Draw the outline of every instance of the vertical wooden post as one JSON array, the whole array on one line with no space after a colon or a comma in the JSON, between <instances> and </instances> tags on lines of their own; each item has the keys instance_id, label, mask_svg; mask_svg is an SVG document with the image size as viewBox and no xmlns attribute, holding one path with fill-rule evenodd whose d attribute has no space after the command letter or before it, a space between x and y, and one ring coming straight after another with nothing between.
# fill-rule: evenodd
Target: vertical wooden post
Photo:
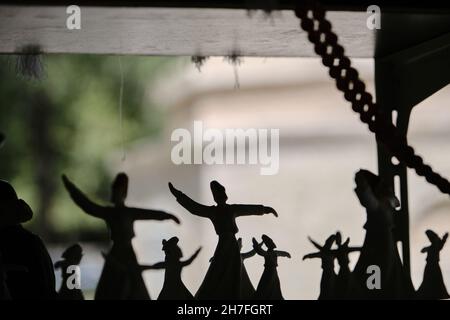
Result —
<instances>
[{"instance_id":1,"label":"vertical wooden post","mask_svg":"<svg viewBox=\"0 0 450 320\"><path fill-rule=\"evenodd\" d=\"M395 160L392 155L385 146L377 141L378 163L379 174L393 189L396 193L397 198L400 200L400 207L396 210L394 219L396 227L395 232L396 240L402 243L402 260L406 273L410 276L410 254L409 231L409 211L408 194L407 169L405 165ZM396 109L389 103L390 99L385 95L390 93L383 91L383 83L385 83L384 75L378 71L384 68L377 68L377 60L375 63L375 70L376 96L379 115L386 118L394 124L402 134L407 134L410 113L410 109ZM394 120L393 111L397 112L397 116Z\"/></svg>"}]
</instances>

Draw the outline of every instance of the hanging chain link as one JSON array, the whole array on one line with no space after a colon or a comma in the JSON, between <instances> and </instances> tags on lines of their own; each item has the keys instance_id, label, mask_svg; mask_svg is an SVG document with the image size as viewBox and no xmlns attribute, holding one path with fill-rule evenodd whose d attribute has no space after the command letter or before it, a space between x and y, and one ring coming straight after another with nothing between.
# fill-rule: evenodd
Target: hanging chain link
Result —
<instances>
[{"instance_id":1,"label":"hanging chain link","mask_svg":"<svg viewBox=\"0 0 450 320\"><path fill-rule=\"evenodd\" d=\"M450 182L432 169L429 165L425 164L423 160L408 143L405 135L401 134L395 126L384 116L379 112L371 94L367 92L363 81L359 78L358 71L352 67L350 59L345 55L343 47L339 44L337 35L333 32L331 23L326 19L324 8L314 1L301 1L295 10L295 14L301 21L300 25L303 30L307 32L309 41L314 44L314 51L322 58L322 62L329 70L330 76L335 80L337 88L344 93L344 98L351 103L352 109L359 114L362 122L368 125L369 130L375 134L378 141L383 143L396 158L410 168L414 169L417 174L425 178L429 183L434 185L443 193L450 195Z\"/></svg>"}]
</instances>

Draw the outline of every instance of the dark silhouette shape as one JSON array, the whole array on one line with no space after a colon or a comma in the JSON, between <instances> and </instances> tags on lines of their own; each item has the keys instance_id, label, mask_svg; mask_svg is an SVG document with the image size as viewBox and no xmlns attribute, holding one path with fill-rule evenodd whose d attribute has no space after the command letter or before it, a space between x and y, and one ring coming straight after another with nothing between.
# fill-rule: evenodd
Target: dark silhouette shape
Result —
<instances>
[{"instance_id":1,"label":"dark silhouette shape","mask_svg":"<svg viewBox=\"0 0 450 320\"><path fill-rule=\"evenodd\" d=\"M171 239L162 241L163 247L162 249L165 253L165 261L154 264L155 265L142 266L142 270L157 269L165 269L165 274L163 287L158 297L158 300L190 300L195 299L191 293L186 287L182 281L181 276L182 269L192 263L198 255L202 248L199 248L188 260L180 261L183 255L178 243L179 239L176 237L172 237Z\"/></svg>"},{"instance_id":2,"label":"dark silhouette shape","mask_svg":"<svg viewBox=\"0 0 450 320\"><path fill-rule=\"evenodd\" d=\"M353 272L355 279L358 283L360 291L359 296L366 299L403 299L412 298L414 293L414 288L411 280L404 270L397 247L394 232L394 218L395 208L399 206L399 201L395 196L394 192L391 187L376 175L366 170L361 170L355 174L356 187L355 191L362 206L366 207L367 215L367 221L364 226L366 233L360 256ZM373 265L380 267L381 277L381 289L369 289L367 286L367 268Z\"/></svg>"},{"instance_id":3,"label":"dark silhouette shape","mask_svg":"<svg viewBox=\"0 0 450 320\"><path fill-rule=\"evenodd\" d=\"M179 224L179 220L174 215L161 211L127 207L125 203L128 187L128 176L124 173L119 173L116 177L112 185L112 191L111 198L112 206L102 206L95 203L90 200L65 176L62 177L64 184L72 199L85 213L104 220L108 227L112 243L112 247L106 258L102 273L95 294L95 299L118 299L122 298L129 299L150 299L132 245L132 240L135 236L133 227L135 220L172 220ZM118 267L118 262L126 267L128 271L124 272ZM115 257L110 261L109 257ZM129 289L124 288L129 285ZM127 296L123 293L128 292Z\"/></svg>"},{"instance_id":4,"label":"dark silhouette shape","mask_svg":"<svg viewBox=\"0 0 450 320\"><path fill-rule=\"evenodd\" d=\"M7 268L3 263L2 255L0 251L0 300L12 300L11 295L6 281L7 279L7 273L8 269Z\"/></svg>"},{"instance_id":5,"label":"dark silhouette shape","mask_svg":"<svg viewBox=\"0 0 450 320\"><path fill-rule=\"evenodd\" d=\"M60 268L62 277L61 287L58 293L58 298L62 300L84 300L84 296L81 289L73 288L69 288L68 285L69 277L73 274L74 270L67 270L71 267L78 266L81 260L83 255L81 246L78 244L74 244L65 250L62 255L63 260L57 261L55 264L55 269Z\"/></svg>"},{"instance_id":6,"label":"dark silhouette shape","mask_svg":"<svg viewBox=\"0 0 450 320\"><path fill-rule=\"evenodd\" d=\"M5 137L0 131L0 149L2 147L5 141Z\"/></svg>"},{"instance_id":7,"label":"dark silhouette shape","mask_svg":"<svg viewBox=\"0 0 450 320\"><path fill-rule=\"evenodd\" d=\"M446 299L450 298L444 283L442 272L439 264L440 256L440 252L443 248L448 236L448 232L441 238L436 233L431 230L427 230L426 234L432 245L422 248L421 253L427 253L427 262L425 267L423 281L417 292L417 297L420 299Z\"/></svg>"},{"instance_id":8,"label":"dark silhouette shape","mask_svg":"<svg viewBox=\"0 0 450 320\"><path fill-rule=\"evenodd\" d=\"M245 267L242 261L239 245L235 235L238 231L235 219L240 216L261 215L272 213L277 216L276 212L273 208L260 205L228 204L226 202L228 198L224 187L216 181L211 181L210 186L215 202L218 204L214 206L208 206L200 204L196 202L174 187L169 183L170 190L180 204L191 213L201 217L210 219L214 227L219 239L212 261L205 277L195 297L201 300L238 299L250 299L251 297L247 295L248 289L251 284L242 276Z\"/></svg>"},{"instance_id":9,"label":"dark silhouette shape","mask_svg":"<svg viewBox=\"0 0 450 320\"><path fill-rule=\"evenodd\" d=\"M241 256L242 260L245 260L252 257L256 254L256 251L253 249L249 251L244 253L241 253ZM237 240L240 251L242 250L242 238L238 238ZM212 256L209 260L210 264L212 262L213 258Z\"/></svg>"},{"instance_id":10,"label":"dark silhouette shape","mask_svg":"<svg viewBox=\"0 0 450 320\"><path fill-rule=\"evenodd\" d=\"M3 259L1 253L0 254L0 300L10 300L12 299L7 283L7 276L8 268L3 263Z\"/></svg>"},{"instance_id":11,"label":"dark silhouette shape","mask_svg":"<svg viewBox=\"0 0 450 320\"><path fill-rule=\"evenodd\" d=\"M0 180L0 251L2 255L3 267L8 266L19 266L28 272L10 272L6 280L7 288L12 299L53 299L56 297L55 286L55 280L53 266L51 259L41 239L21 226L21 223L25 222L31 219L33 215L31 208L21 199L18 198L16 193L12 186L4 180Z\"/></svg>"},{"instance_id":12,"label":"dark silhouette shape","mask_svg":"<svg viewBox=\"0 0 450 320\"><path fill-rule=\"evenodd\" d=\"M256 291L251 281L247 271L245 267L244 261L249 258L253 257L256 253L256 252L253 248L252 250L240 254L243 267L241 269L241 296L244 297L253 297ZM239 251L243 250L242 249L242 238L239 238L238 241Z\"/></svg>"},{"instance_id":13,"label":"dark silhouette shape","mask_svg":"<svg viewBox=\"0 0 450 320\"><path fill-rule=\"evenodd\" d=\"M355 285L352 273L349 266L350 261L348 255L352 252L359 251L362 249L359 247L349 247L350 238L347 238L345 242L342 242L342 237L340 232L336 232L335 242L337 246L337 249L335 249L334 253L339 265L339 271L336 277L335 286L335 291L334 295L336 299L351 299L354 294L353 289Z\"/></svg>"},{"instance_id":14,"label":"dark silhouette shape","mask_svg":"<svg viewBox=\"0 0 450 320\"><path fill-rule=\"evenodd\" d=\"M128 297L132 295L131 289L132 287L131 282L132 278L131 280L129 277L122 276L120 277L121 285L121 290L116 293L115 295L117 296L116 300L126 300L127 298ZM102 251L101 253L103 258L104 258L105 262L108 261L108 264L112 265L118 274L126 274L128 271L128 267L117 260L115 256L109 255L106 253ZM139 272L141 272L140 266L139 268Z\"/></svg>"},{"instance_id":15,"label":"dark silhouette shape","mask_svg":"<svg viewBox=\"0 0 450 320\"><path fill-rule=\"evenodd\" d=\"M255 238L252 239L253 243L253 247L256 253L264 258L265 262L264 267L265 267L262 275L257 287L254 299L259 300L284 300L281 290L280 282L277 271L278 261L278 257L283 257L292 258L288 252L275 250L276 246L272 239L268 235L263 235L262 240L267 249L268 250L262 250L262 245L257 242Z\"/></svg>"},{"instance_id":16,"label":"dark silhouette shape","mask_svg":"<svg viewBox=\"0 0 450 320\"><path fill-rule=\"evenodd\" d=\"M332 235L326 239L324 246L322 246L309 237L308 238L311 243L320 251L308 254L303 257L303 260L307 259L320 258L321 262L322 273L320 285L320 292L318 300L328 300L336 298L336 286L337 276L334 269L334 260L336 255L336 251L331 249L336 239L336 235Z\"/></svg>"},{"instance_id":17,"label":"dark silhouette shape","mask_svg":"<svg viewBox=\"0 0 450 320\"><path fill-rule=\"evenodd\" d=\"M28 271L25 267L21 266L11 265L7 265L3 264L3 260L1 252L0 254L0 300L10 300L12 299L7 283L8 273L13 272L26 272Z\"/></svg>"},{"instance_id":18,"label":"dark silhouette shape","mask_svg":"<svg viewBox=\"0 0 450 320\"><path fill-rule=\"evenodd\" d=\"M252 283L245 267L241 269L241 288L242 296L245 297L253 297L256 291ZM241 254L242 263L244 264L244 261L249 258L253 257L256 253L257 252L253 249L249 251ZM240 252L242 249L242 238L238 238L238 242L239 250ZM212 256L208 262L212 262L213 258Z\"/></svg>"},{"instance_id":19,"label":"dark silhouette shape","mask_svg":"<svg viewBox=\"0 0 450 320\"><path fill-rule=\"evenodd\" d=\"M44 65L42 59L42 54L43 49L39 45L31 44L32 45L27 45L21 49L17 56L16 66L16 70L17 74L29 80L38 80L42 79L45 75L45 70Z\"/></svg>"}]
</instances>

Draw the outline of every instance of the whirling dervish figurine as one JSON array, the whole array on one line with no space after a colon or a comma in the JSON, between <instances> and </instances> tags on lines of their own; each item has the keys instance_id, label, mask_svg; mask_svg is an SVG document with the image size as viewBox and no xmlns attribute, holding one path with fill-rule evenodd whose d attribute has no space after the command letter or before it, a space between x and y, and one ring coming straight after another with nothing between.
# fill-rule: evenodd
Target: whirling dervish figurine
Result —
<instances>
[{"instance_id":1,"label":"whirling dervish figurine","mask_svg":"<svg viewBox=\"0 0 450 320\"><path fill-rule=\"evenodd\" d=\"M228 198L224 187L216 181L211 181L210 186L215 202L218 204L214 206L208 206L200 204L191 199L183 193L175 188L169 182L169 187L172 193L180 204L191 213L198 216L210 219L214 227L219 239L213 258L206 275L195 297L201 300L240 299L249 299L253 297L247 296L249 284L247 279L243 278L243 268L245 268L241 257L239 245L235 235L238 231L235 219L242 216L258 215L262 215L271 213L277 216L276 212L273 208L260 205L226 204Z\"/></svg>"},{"instance_id":2,"label":"whirling dervish figurine","mask_svg":"<svg viewBox=\"0 0 450 320\"><path fill-rule=\"evenodd\" d=\"M163 247L162 249L165 253L165 261L157 263L153 265L145 266L140 267L144 270L155 269L165 269L164 283L161 291L158 297L158 300L190 300L195 299L191 293L186 287L182 281L181 277L182 269L192 263L198 255L202 248L200 248L188 259L184 261L180 260L183 255L178 243L179 239L176 237L172 237L171 239L162 241Z\"/></svg>"},{"instance_id":3,"label":"whirling dervish figurine","mask_svg":"<svg viewBox=\"0 0 450 320\"><path fill-rule=\"evenodd\" d=\"M303 257L303 260L308 259L317 258L321 258L321 263L322 273L320 285L320 292L318 300L327 300L336 299L336 274L334 268L334 261L336 254L332 247L336 239L336 235L332 235L326 239L324 246L322 246L310 238L308 237L309 241L320 251L308 254Z\"/></svg>"},{"instance_id":4,"label":"whirling dervish figurine","mask_svg":"<svg viewBox=\"0 0 450 320\"><path fill-rule=\"evenodd\" d=\"M55 286L55 279L52 261L45 246L40 238L22 227L22 223L31 220L33 213L30 207L23 200L18 198L16 193L12 186L4 180L0 180L0 251L2 255L3 266L18 266L26 272L9 272L6 282L10 295L12 299L53 299L56 297Z\"/></svg>"},{"instance_id":5,"label":"whirling dervish figurine","mask_svg":"<svg viewBox=\"0 0 450 320\"><path fill-rule=\"evenodd\" d=\"M366 170L361 170L355 174L356 187L355 191L362 206L364 206L367 212L367 221L364 227L366 234L359 258L353 272L355 280L358 284L359 290L359 297L365 299L404 299L413 298L414 290L411 279L404 270L397 247L394 232L394 220L395 208L400 205L399 201L396 197L392 188L376 175ZM367 273L370 266L376 266L380 271L380 288L368 288L367 281L369 274Z\"/></svg>"},{"instance_id":6,"label":"whirling dervish figurine","mask_svg":"<svg viewBox=\"0 0 450 320\"><path fill-rule=\"evenodd\" d=\"M336 277L335 288L335 299L351 299L355 293L353 293L354 283L353 276L349 266L350 261L348 255L352 252L359 251L362 249L359 247L349 247L350 238L347 238L345 242L342 242L342 237L340 232L337 232L336 235L335 242L337 246L337 249L335 249L335 256L338 262L339 266L339 271Z\"/></svg>"},{"instance_id":7,"label":"whirling dervish figurine","mask_svg":"<svg viewBox=\"0 0 450 320\"><path fill-rule=\"evenodd\" d=\"M57 261L55 264L55 269L60 268L62 277L61 287L58 293L58 298L62 300L84 300L84 295L80 288L76 287L77 283L73 283L73 281L78 281L74 278L72 279L70 278L74 276L75 268L78 267L83 255L81 246L78 244L74 244L65 250L62 255L63 260ZM69 281L72 281L71 285L73 288L69 288Z\"/></svg>"},{"instance_id":8,"label":"whirling dervish figurine","mask_svg":"<svg viewBox=\"0 0 450 320\"><path fill-rule=\"evenodd\" d=\"M133 227L136 220L172 220L179 224L179 220L174 215L161 211L127 207L125 203L128 187L128 176L124 173L119 173L116 177L112 185L112 191L111 198L112 206L102 206L93 202L84 195L67 177L63 175L63 182L72 199L85 213L104 220L108 227L112 242L112 246L106 258L102 273L96 290L95 297L96 300L108 299L137 299L141 300L150 299L149 295L142 277L140 269L132 245L132 240L135 236ZM120 264L126 266L126 272L117 266ZM109 257L114 258L110 261Z\"/></svg>"},{"instance_id":9,"label":"whirling dervish figurine","mask_svg":"<svg viewBox=\"0 0 450 320\"><path fill-rule=\"evenodd\" d=\"M262 244L259 244L255 238L252 239L253 243L253 247L256 253L264 258L264 270L253 298L256 300L284 300L281 290L280 280L277 272L278 262L278 257L283 257L292 258L288 252L276 250L276 245L270 237L266 235L262 235L262 243L266 246L267 250L262 249Z\"/></svg>"},{"instance_id":10,"label":"whirling dervish figurine","mask_svg":"<svg viewBox=\"0 0 450 320\"><path fill-rule=\"evenodd\" d=\"M421 253L427 253L426 264L422 283L417 292L417 298L426 300L445 299L450 298L444 283L442 272L439 264L440 256L440 252L443 248L448 236L448 232L441 238L436 233L431 230L427 230L426 234L431 243L431 245L422 249Z\"/></svg>"}]
</instances>

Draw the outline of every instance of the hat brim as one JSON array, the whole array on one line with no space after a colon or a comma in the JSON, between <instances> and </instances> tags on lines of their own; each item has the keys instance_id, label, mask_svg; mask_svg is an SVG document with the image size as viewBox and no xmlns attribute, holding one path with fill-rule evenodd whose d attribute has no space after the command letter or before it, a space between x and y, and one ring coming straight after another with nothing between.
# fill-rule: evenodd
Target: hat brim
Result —
<instances>
[{"instance_id":1,"label":"hat brim","mask_svg":"<svg viewBox=\"0 0 450 320\"><path fill-rule=\"evenodd\" d=\"M28 221L32 219L33 215L33 212L31 208L26 202L21 199L20 198L17 202L17 215L19 219L19 223L23 223Z\"/></svg>"},{"instance_id":2,"label":"hat brim","mask_svg":"<svg viewBox=\"0 0 450 320\"><path fill-rule=\"evenodd\" d=\"M22 200L15 200L12 206L11 204L6 206L5 211L0 218L0 227L4 227L16 225L27 222L32 219L33 213L30 207Z\"/></svg>"}]
</instances>

